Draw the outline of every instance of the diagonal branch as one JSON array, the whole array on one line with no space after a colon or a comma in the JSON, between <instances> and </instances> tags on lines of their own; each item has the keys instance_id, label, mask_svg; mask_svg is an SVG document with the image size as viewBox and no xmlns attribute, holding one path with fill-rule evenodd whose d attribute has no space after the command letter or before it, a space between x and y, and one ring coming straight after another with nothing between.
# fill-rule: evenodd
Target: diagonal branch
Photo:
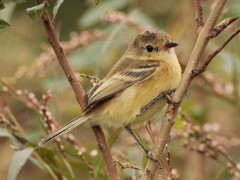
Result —
<instances>
[{"instance_id":1,"label":"diagonal branch","mask_svg":"<svg viewBox=\"0 0 240 180\"><path fill-rule=\"evenodd\" d=\"M228 19L224 20L217 25L214 29L212 33L210 38L212 38L210 39L214 38L219 35L222 31L234 22L240 18L231 18L233 19Z\"/></svg>"},{"instance_id":2,"label":"diagonal branch","mask_svg":"<svg viewBox=\"0 0 240 180\"><path fill-rule=\"evenodd\" d=\"M192 71L199 65L200 58L204 51L209 41L209 36L212 32L216 23L227 0L217 0L213 9L207 21L205 26L201 29L196 43L192 53L189 59L188 64L182 78L181 82L174 95L173 100L175 102L180 102L177 104L172 104L168 106L167 110L163 119L161 127L158 136L157 134L156 142L153 147L152 150L153 157L156 159L160 159L162 153L166 144L169 139L171 129L178 110L181 102L185 95L193 79L192 76ZM159 164L149 160L143 175L142 180L154 179L158 165Z\"/></svg>"},{"instance_id":3,"label":"diagonal branch","mask_svg":"<svg viewBox=\"0 0 240 180\"><path fill-rule=\"evenodd\" d=\"M205 71L207 67L214 57L222 51L232 39L240 33L240 28L238 29L223 43L220 47L210 54L209 55L205 62L197 69L195 70L193 70L193 75L194 77L200 74Z\"/></svg>"},{"instance_id":4,"label":"diagonal branch","mask_svg":"<svg viewBox=\"0 0 240 180\"><path fill-rule=\"evenodd\" d=\"M42 16L42 20L43 22L49 38L49 40L55 53L60 64L73 90L80 105L82 110L86 109L87 103L87 98L86 93L85 93L83 88L77 79L67 60L66 55L57 38L54 26L47 10L45 9L43 12ZM109 180L114 180L119 179L119 177L117 171L116 164L112 157L104 135L100 126L94 126L92 128L96 138L97 139L99 148L103 156L105 163L108 176ZM44 0L37 0L38 5L39 4L43 3Z\"/></svg>"}]
</instances>

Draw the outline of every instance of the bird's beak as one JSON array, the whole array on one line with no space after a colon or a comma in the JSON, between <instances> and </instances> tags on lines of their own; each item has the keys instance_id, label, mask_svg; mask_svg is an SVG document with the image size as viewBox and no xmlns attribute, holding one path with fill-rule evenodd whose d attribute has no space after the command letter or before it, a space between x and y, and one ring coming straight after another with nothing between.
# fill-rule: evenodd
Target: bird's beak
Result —
<instances>
[{"instance_id":1,"label":"bird's beak","mask_svg":"<svg viewBox=\"0 0 240 180\"><path fill-rule=\"evenodd\" d=\"M165 46L167 48L171 48L179 45L177 44L179 43L172 41L170 41L166 43Z\"/></svg>"}]
</instances>

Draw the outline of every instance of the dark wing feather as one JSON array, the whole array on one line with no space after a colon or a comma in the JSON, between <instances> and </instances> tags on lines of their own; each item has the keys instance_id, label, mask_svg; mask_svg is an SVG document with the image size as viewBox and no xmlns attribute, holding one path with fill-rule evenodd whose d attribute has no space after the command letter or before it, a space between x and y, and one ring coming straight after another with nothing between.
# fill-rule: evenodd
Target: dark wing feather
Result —
<instances>
[{"instance_id":1,"label":"dark wing feather","mask_svg":"<svg viewBox=\"0 0 240 180\"><path fill-rule=\"evenodd\" d=\"M117 94L117 93L121 92L128 87L135 84L140 82L150 77L155 71L158 66L159 68L159 63L157 60L153 66L153 61L151 60L148 65L147 61L142 62L144 63L139 63L138 67L135 67L131 69L127 69L127 70L121 72L117 72L116 74L101 81L89 91L88 96L88 105L87 110L91 109L94 106L98 103Z\"/></svg>"}]
</instances>

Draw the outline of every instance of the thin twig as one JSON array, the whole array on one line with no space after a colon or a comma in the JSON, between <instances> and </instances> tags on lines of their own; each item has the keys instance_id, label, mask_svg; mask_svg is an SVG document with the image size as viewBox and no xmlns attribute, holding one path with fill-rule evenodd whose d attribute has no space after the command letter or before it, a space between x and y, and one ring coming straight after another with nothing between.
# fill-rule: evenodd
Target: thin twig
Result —
<instances>
[{"instance_id":1,"label":"thin twig","mask_svg":"<svg viewBox=\"0 0 240 180\"><path fill-rule=\"evenodd\" d=\"M148 121L148 122L145 127L152 141L152 143L155 143L155 138L154 140L153 132L151 126L151 121Z\"/></svg>"},{"instance_id":2,"label":"thin twig","mask_svg":"<svg viewBox=\"0 0 240 180\"><path fill-rule=\"evenodd\" d=\"M51 47L42 52L41 55L34 61L37 63L35 63L28 69L21 66L14 75L17 80L21 78L25 75L27 75L31 77L33 77L36 75L43 76L47 69L48 69L53 66L55 66L55 63L57 63L56 59L56 55ZM106 37L107 35L101 31L100 30L96 30L92 32L84 31L79 34L75 33L71 33L69 41L65 41L60 43L64 50L67 56L73 52L93 43L97 41Z\"/></svg>"},{"instance_id":3,"label":"thin twig","mask_svg":"<svg viewBox=\"0 0 240 180\"><path fill-rule=\"evenodd\" d=\"M205 25L200 32L196 43L192 53L189 59L188 64L183 75L181 82L176 91L173 98L173 102L180 102L177 104L170 104L167 109L165 115L163 119L159 133L157 136L156 141L152 149L152 154L155 159L159 159L169 138L170 132L176 116L178 110L181 102L185 95L193 79L192 76L192 71L197 68L201 57L209 41L209 34L211 34L216 23L218 19L227 0L217 0L213 9ZM154 179L155 173L157 169L158 164L152 161L148 161L148 163L146 167L142 178L143 180Z\"/></svg>"},{"instance_id":4,"label":"thin twig","mask_svg":"<svg viewBox=\"0 0 240 180\"><path fill-rule=\"evenodd\" d=\"M45 9L43 12L42 16L42 20L43 22L48 35L50 44L51 44L59 62L70 84L76 95L76 97L79 103L83 110L84 110L87 105L87 98L86 93L85 93L83 88L79 82L78 82L76 77L70 66L66 57L66 55L63 48L62 48L58 39L56 35L55 29L51 19L47 10ZM43 0L38 0L36 1L40 4L43 3Z\"/></svg>"},{"instance_id":5,"label":"thin twig","mask_svg":"<svg viewBox=\"0 0 240 180\"><path fill-rule=\"evenodd\" d=\"M185 122L185 126L186 128L184 131L185 133L184 138L188 139L187 140L187 142L184 146L190 150L195 151L202 155L210 158L222 164L226 164L227 161L227 166L229 173L234 175L235 177L239 179L240 177L240 171L237 164L232 158L232 157L227 154L227 150L226 147L230 148L229 147L229 145L225 143L222 143L222 140L218 140L211 136L202 128L197 125L193 124L193 120L190 118L185 114L181 113L181 119ZM220 158L220 154L225 160L224 162Z\"/></svg>"},{"instance_id":6,"label":"thin twig","mask_svg":"<svg viewBox=\"0 0 240 180\"><path fill-rule=\"evenodd\" d=\"M94 85L100 81L100 79L98 77L85 74L81 73L75 73L75 74L77 77L80 76L84 78L90 79L90 82Z\"/></svg>"},{"instance_id":7,"label":"thin twig","mask_svg":"<svg viewBox=\"0 0 240 180\"><path fill-rule=\"evenodd\" d=\"M196 11L196 15L195 20L197 25L197 29L199 30L204 26L203 13L203 9L201 4L202 2L202 0L195 0Z\"/></svg>"},{"instance_id":8,"label":"thin twig","mask_svg":"<svg viewBox=\"0 0 240 180\"><path fill-rule=\"evenodd\" d=\"M143 169L139 167L128 162L127 163L123 163L118 160L119 159L114 158L115 162L117 162L117 163L120 167L122 169L129 169L127 168L131 169L140 170L142 171Z\"/></svg>"},{"instance_id":9,"label":"thin twig","mask_svg":"<svg viewBox=\"0 0 240 180\"><path fill-rule=\"evenodd\" d=\"M219 54L234 37L240 33L240 28L238 29L223 43L220 47L210 54L209 55L207 59L205 61L201 66L202 67L198 67L198 69L193 71L193 75L194 77L205 71L207 67L214 57Z\"/></svg>"},{"instance_id":10,"label":"thin twig","mask_svg":"<svg viewBox=\"0 0 240 180\"><path fill-rule=\"evenodd\" d=\"M0 107L5 114L8 115L10 121L3 121L5 122L9 122L5 124L8 125L10 125L12 128L13 129L17 130L22 136L22 137L26 138L26 135L20 124L18 122L16 118L12 112L8 104L4 99L0 99Z\"/></svg>"},{"instance_id":11,"label":"thin twig","mask_svg":"<svg viewBox=\"0 0 240 180\"><path fill-rule=\"evenodd\" d=\"M240 18L231 18L233 19L228 19L224 20L217 25L214 29L210 37L211 39L216 37L217 36L226 28L234 22Z\"/></svg>"},{"instance_id":12,"label":"thin twig","mask_svg":"<svg viewBox=\"0 0 240 180\"><path fill-rule=\"evenodd\" d=\"M43 12L42 16L42 20L48 35L50 44L51 44L53 49L62 68L69 82L73 89L77 99L83 111L87 106L87 96L83 88L77 79L72 69L69 64L64 51L60 44L58 39L56 35L55 29L47 9L46 8ZM96 126L92 127L94 133L100 150L103 156L105 163L108 176L109 180L114 180L119 179L119 176L117 171L116 164L113 159L110 152L108 145L102 130L100 126ZM44 0L37 0L38 4L40 4L44 2Z\"/></svg>"}]
</instances>

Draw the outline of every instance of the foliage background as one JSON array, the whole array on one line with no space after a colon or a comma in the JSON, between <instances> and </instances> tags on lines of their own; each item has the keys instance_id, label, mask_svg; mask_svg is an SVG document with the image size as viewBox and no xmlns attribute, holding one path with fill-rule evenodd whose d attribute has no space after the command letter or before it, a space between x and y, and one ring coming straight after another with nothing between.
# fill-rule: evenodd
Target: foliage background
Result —
<instances>
[{"instance_id":1,"label":"foliage background","mask_svg":"<svg viewBox=\"0 0 240 180\"><path fill-rule=\"evenodd\" d=\"M177 1L173 0L166 1L122 0L117 1L103 0L96 6L92 0L72 0L63 2L55 20L55 26L61 41L70 42L82 32L87 31L80 37L84 39L89 36L86 32L94 32L100 34L101 38L97 38L77 49L68 54L69 61L76 72L92 75L102 78L112 66L122 55L126 49L128 44L139 31L139 25L146 27L158 27L167 31L180 44L176 50L183 69L194 45L197 35L195 20L195 11L194 2L190 0ZM25 9L35 5L36 1L28 1L19 5L8 1L5 9L0 12L0 18L10 22L10 28L0 34L0 77L12 87L33 92L39 100L46 91L51 90L52 96L48 103L49 110L56 119L62 124L81 113L73 93L62 71L56 61L52 61L44 66L40 67L43 53L49 51L50 47L41 21L35 22L26 14ZM240 105L239 92L240 58L239 44L240 40L238 36L220 53L210 65L207 71L193 83L183 103L180 113L187 114L198 128L202 128L202 134L209 134L218 144L220 144L237 165L239 161L240 135ZM222 157L221 162L216 161L217 157L212 158L206 157L206 153L199 150L201 143L196 148L200 151L190 150L196 142L187 143L192 139L186 132L186 126L178 115L172 135L172 140L169 146L172 161L171 166L181 179L229 179L234 177L227 166L228 161ZM36 143L46 135L42 123L43 117L20 101L14 95L1 91L1 113L6 115L6 106L9 107L26 134L27 139L31 142ZM128 161L143 168L147 161L141 149L124 130L113 144L112 153L121 161ZM77 142L86 148L86 157L90 164L97 165L102 170L98 178L105 179L103 166L99 161L99 154L97 154L97 144L90 128L84 127L79 127L73 131ZM0 179L6 179L11 159L15 152L8 138L0 138L0 155L1 159L0 168ZM21 169L18 179L40 179L49 178L49 174L44 170L40 168L31 159ZM90 178L89 171L84 163L66 153L66 158L72 168L74 176L66 175L68 177ZM212 41L208 47L209 53L217 48L229 35L240 22L237 22L218 37ZM122 173L122 177L128 179L132 176L139 177L141 170L126 169ZM225 12L232 12L236 9L240 8L238 0L229 0L226 7ZM203 1L204 18L210 13L213 0ZM117 130L105 128L105 133L109 141L113 141ZM146 130L143 128L139 130L139 135L151 145L151 140ZM60 158L57 162L61 171L71 174ZM88 79L79 78L87 91L92 86ZM136 24L132 25L124 21L120 22L116 19L123 16L133 20ZM153 122L153 133L157 131L160 122ZM59 154L62 154L56 149L56 144L52 143L49 147ZM113 18L112 22L108 22L109 16ZM110 14L115 12L121 12L122 14ZM50 2L50 10L54 3ZM208 52L202 56L207 58ZM207 153L211 151L206 148ZM96 165L93 170L96 172Z\"/></svg>"}]
</instances>

